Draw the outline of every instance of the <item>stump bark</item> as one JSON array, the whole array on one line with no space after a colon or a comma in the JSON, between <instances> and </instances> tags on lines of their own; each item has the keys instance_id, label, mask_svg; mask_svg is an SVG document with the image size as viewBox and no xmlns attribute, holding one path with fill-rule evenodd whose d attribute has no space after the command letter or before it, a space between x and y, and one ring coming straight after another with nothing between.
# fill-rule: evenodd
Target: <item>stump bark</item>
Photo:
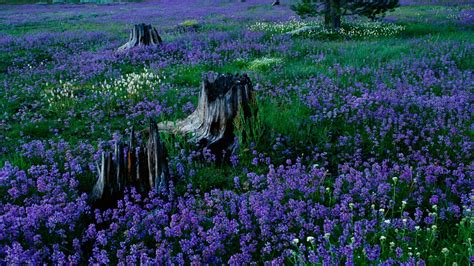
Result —
<instances>
[{"instance_id":1,"label":"stump bark","mask_svg":"<svg viewBox=\"0 0 474 266\"><path fill-rule=\"evenodd\" d=\"M130 34L129 41L117 49L120 51L124 51L132 48L138 46L156 46L162 43L162 39L155 28L148 24L140 23L142 24L137 24L131 29Z\"/></svg>"},{"instance_id":2,"label":"stump bark","mask_svg":"<svg viewBox=\"0 0 474 266\"><path fill-rule=\"evenodd\" d=\"M136 138L133 128L131 133L128 145L118 142L115 145L113 154L110 152L102 152L100 163L97 165L99 176L93 188L90 198L98 207L109 207L114 205L118 199L122 198L126 188L135 187L138 192L143 194L149 191L153 188L160 192L167 190L170 179L166 148L160 139L158 129L155 122L150 122L149 137L146 145L136 146Z\"/></svg>"},{"instance_id":3,"label":"stump bark","mask_svg":"<svg viewBox=\"0 0 474 266\"><path fill-rule=\"evenodd\" d=\"M204 75L197 107L195 111L185 119L173 122L169 121L158 124L159 129L170 133L185 135L191 134L190 142L199 146L209 148L219 161L226 152L233 149L234 140L235 136L234 131L234 120L241 110L245 119L252 116L252 111L255 112L257 108L251 108L254 102L253 87L250 79L246 74L242 75L222 74L208 73Z\"/></svg>"}]
</instances>

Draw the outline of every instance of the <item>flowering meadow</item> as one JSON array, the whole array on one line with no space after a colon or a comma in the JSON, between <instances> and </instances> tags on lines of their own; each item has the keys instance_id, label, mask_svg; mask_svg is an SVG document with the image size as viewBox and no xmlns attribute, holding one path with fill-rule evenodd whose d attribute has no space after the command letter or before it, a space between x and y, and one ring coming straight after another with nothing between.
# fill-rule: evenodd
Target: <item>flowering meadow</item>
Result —
<instances>
[{"instance_id":1,"label":"flowering meadow","mask_svg":"<svg viewBox=\"0 0 474 266\"><path fill-rule=\"evenodd\" d=\"M347 16L340 32L326 32L321 26L304 35L287 34L301 27L322 25L320 18L299 18L290 8L291 0L274 7L266 0L163 0L121 4L0 5L0 265L71 264L149 264L156 265L247 264L284 265L468 265L474 263L474 119L474 6L462 1L401 1L401 6L377 22ZM190 146L184 138L161 133L169 154L169 166L174 182L169 193L152 192L143 196L130 187L123 199L108 208L95 209L88 198L98 176L97 163L102 152L111 150L117 141L127 140L131 128L145 129L150 118L160 121L181 119L195 111L202 75L210 71L221 73L248 73L256 92L258 113L251 123L236 120L236 148L228 163L217 163L210 152ZM120 53L116 49L126 42L131 25L143 22L155 25L164 41L159 47L139 47Z\"/></svg>"}]
</instances>

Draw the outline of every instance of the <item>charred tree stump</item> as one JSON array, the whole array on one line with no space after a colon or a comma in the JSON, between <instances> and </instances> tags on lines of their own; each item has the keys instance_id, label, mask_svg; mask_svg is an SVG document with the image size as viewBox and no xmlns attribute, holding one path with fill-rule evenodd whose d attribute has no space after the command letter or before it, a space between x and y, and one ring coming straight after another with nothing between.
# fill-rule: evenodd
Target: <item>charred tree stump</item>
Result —
<instances>
[{"instance_id":1,"label":"charred tree stump","mask_svg":"<svg viewBox=\"0 0 474 266\"><path fill-rule=\"evenodd\" d=\"M115 143L113 156L111 152L103 152L101 158L100 165L97 165L99 176L93 188L90 198L98 207L110 207L114 205L118 199L122 198L126 188L135 187L138 192L143 194L148 192L153 188L160 192L167 190L170 177L168 165L166 148L160 139L158 129L155 122L150 122L150 131L149 138L146 145L136 146L136 138L133 128L131 133L130 140L128 145L124 145L120 142Z\"/></svg>"},{"instance_id":2,"label":"charred tree stump","mask_svg":"<svg viewBox=\"0 0 474 266\"><path fill-rule=\"evenodd\" d=\"M200 92L198 105L195 111L185 119L174 122L169 121L158 124L158 128L163 131L177 134L186 135L191 134L190 142L199 146L208 148L216 156L217 160L223 159L223 154L233 148L234 140L235 136L234 131L234 120L241 110L245 118L249 118L252 114L252 108L255 112L257 110L251 106L254 102L253 89L251 81L246 74L242 75L222 74L208 73L203 78L202 87Z\"/></svg>"},{"instance_id":3,"label":"charred tree stump","mask_svg":"<svg viewBox=\"0 0 474 266\"><path fill-rule=\"evenodd\" d=\"M141 24L137 24L131 29L130 34L129 41L123 45L117 50L124 51L132 48L138 46L156 46L162 43L162 40L156 29L150 25L142 23Z\"/></svg>"}]
</instances>

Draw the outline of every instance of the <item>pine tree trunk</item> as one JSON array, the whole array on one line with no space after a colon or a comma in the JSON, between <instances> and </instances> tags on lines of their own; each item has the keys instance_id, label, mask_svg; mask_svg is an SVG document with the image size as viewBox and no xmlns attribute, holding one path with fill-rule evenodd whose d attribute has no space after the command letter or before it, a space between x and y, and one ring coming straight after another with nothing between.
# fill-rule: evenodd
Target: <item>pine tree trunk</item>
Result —
<instances>
[{"instance_id":1,"label":"pine tree trunk","mask_svg":"<svg viewBox=\"0 0 474 266\"><path fill-rule=\"evenodd\" d=\"M332 13L333 11L332 19L333 17L333 25L334 29L340 29L341 25L341 8L340 1L342 0L332 0L333 4Z\"/></svg>"},{"instance_id":2,"label":"pine tree trunk","mask_svg":"<svg viewBox=\"0 0 474 266\"><path fill-rule=\"evenodd\" d=\"M324 4L325 5L324 12L324 24L326 28L330 28L332 27L331 22L331 11L330 13L331 7L331 0L326 0Z\"/></svg>"},{"instance_id":3,"label":"pine tree trunk","mask_svg":"<svg viewBox=\"0 0 474 266\"><path fill-rule=\"evenodd\" d=\"M340 29L341 25L341 13L340 0L327 0L326 3L326 7L325 14L324 18L325 26L331 29L335 29L336 30Z\"/></svg>"}]
</instances>

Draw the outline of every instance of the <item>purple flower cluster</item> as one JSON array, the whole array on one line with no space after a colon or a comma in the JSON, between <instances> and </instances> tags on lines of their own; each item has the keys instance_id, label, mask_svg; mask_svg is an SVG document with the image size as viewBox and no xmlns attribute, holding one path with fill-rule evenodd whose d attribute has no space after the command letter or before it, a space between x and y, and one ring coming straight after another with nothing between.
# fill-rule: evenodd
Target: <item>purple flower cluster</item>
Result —
<instances>
[{"instance_id":1,"label":"purple flower cluster","mask_svg":"<svg viewBox=\"0 0 474 266\"><path fill-rule=\"evenodd\" d=\"M33 165L26 171L13 166L7 162L0 171L0 189L1 193L0 218L0 244L0 254L2 261L11 264L35 264L47 261L55 263L65 262L66 258L73 263L80 262L81 247L79 240L84 215L90 213L90 208L87 202L87 195L79 191L79 177L83 176L87 168L92 166L85 163L83 158L93 155L94 149L91 145L79 145L75 150L71 150L68 144L63 142L46 142L34 141L22 147L24 157L41 161L45 164ZM64 250L68 251L66 257Z\"/></svg>"}]
</instances>

